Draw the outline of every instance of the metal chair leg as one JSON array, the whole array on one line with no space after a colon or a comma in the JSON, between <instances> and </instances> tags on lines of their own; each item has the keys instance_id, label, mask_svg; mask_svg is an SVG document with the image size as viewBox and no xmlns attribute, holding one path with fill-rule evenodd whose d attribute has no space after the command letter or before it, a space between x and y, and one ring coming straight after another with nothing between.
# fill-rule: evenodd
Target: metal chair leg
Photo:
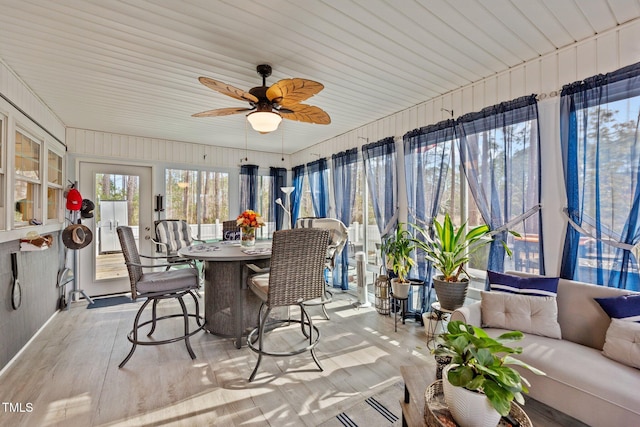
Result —
<instances>
[{"instance_id":1,"label":"metal chair leg","mask_svg":"<svg viewBox=\"0 0 640 427\"><path fill-rule=\"evenodd\" d=\"M195 294L194 296L194 293L190 291L189 293L192 297L194 299L196 315L195 315L198 326L203 326L202 322L201 324L201 319L199 309L199 303L197 298ZM197 295L197 291L195 291L196 293ZM198 296L199 297L200 297L199 293Z\"/></svg>"},{"instance_id":2,"label":"metal chair leg","mask_svg":"<svg viewBox=\"0 0 640 427\"><path fill-rule=\"evenodd\" d=\"M151 336L155 330L156 326L157 316L156 317L158 300L154 298L152 308L152 325L151 329L147 335L147 336Z\"/></svg>"},{"instance_id":3,"label":"metal chair leg","mask_svg":"<svg viewBox=\"0 0 640 427\"><path fill-rule=\"evenodd\" d=\"M123 361L119 364L119 368L123 368L132 356L137 346L137 339L138 335L139 321L143 311L149 303L151 299L147 299L138 311L134 320L133 328L131 332L131 336L129 340L132 342L132 346L128 354Z\"/></svg>"},{"instance_id":4,"label":"metal chair leg","mask_svg":"<svg viewBox=\"0 0 640 427\"><path fill-rule=\"evenodd\" d=\"M185 338L184 338L187 349L192 359L196 359L195 353L194 353L190 343L189 328L189 317L185 303L182 296L179 296L178 299L182 308L184 321L184 334Z\"/></svg>"},{"instance_id":5,"label":"metal chair leg","mask_svg":"<svg viewBox=\"0 0 640 427\"><path fill-rule=\"evenodd\" d=\"M262 360L263 354L264 332L266 321L271 311L271 308L268 308L264 311L264 315L259 319L258 332L258 359L255 366L253 371L249 378L249 382L253 381L258 371L259 366Z\"/></svg>"},{"instance_id":6,"label":"metal chair leg","mask_svg":"<svg viewBox=\"0 0 640 427\"><path fill-rule=\"evenodd\" d=\"M307 312L301 304L301 309L304 314L303 315L307 318L309 329L309 345L312 346L313 342L313 333L314 329L311 316ZM315 353L315 346L310 348L310 352L314 361L318 367L321 372L324 370L319 361ZM319 330L318 332L318 340L319 338Z\"/></svg>"}]
</instances>

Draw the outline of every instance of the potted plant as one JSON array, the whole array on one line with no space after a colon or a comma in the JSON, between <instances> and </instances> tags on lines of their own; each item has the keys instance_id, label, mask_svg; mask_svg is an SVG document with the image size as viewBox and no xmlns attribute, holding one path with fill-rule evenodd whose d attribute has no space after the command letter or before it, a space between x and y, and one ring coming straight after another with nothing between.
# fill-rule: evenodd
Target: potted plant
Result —
<instances>
[{"instance_id":1,"label":"potted plant","mask_svg":"<svg viewBox=\"0 0 640 427\"><path fill-rule=\"evenodd\" d=\"M391 279L392 292L394 297L402 299L408 297L410 282L407 277L411 268L415 263L410 255L415 246L413 236L404 227L404 223L398 223L395 233L384 239L381 246L381 251L382 259L386 261L386 268L392 270L396 277Z\"/></svg>"},{"instance_id":2,"label":"potted plant","mask_svg":"<svg viewBox=\"0 0 640 427\"><path fill-rule=\"evenodd\" d=\"M438 337L436 348L432 352L437 356L451 356L451 364L443 370L443 388L445 400L454 419L463 427L482 425L496 425L501 417L509 414L514 398L519 404L524 404L522 393L528 393L529 382L509 365L521 366L538 375L545 375L545 373L510 355L523 353L521 347L510 347L504 344L523 339L523 334L519 331L511 331L503 334L496 338L491 338L483 329L457 321L450 321L447 327L448 331ZM464 407L470 408L474 405L466 399L477 400L478 404L467 417ZM480 425L484 416L480 414L481 408L488 408L487 415L491 419ZM464 399L465 404L460 405L455 404L458 399ZM465 394L461 398L458 393Z\"/></svg>"},{"instance_id":3,"label":"potted plant","mask_svg":"<svg viewBox=\"0 0 640 427\"><path fill-rule=\"evenodd\" d=\"M455 310L463 305L467 292L469 277L464 267L473 253L493 241L488 235L491 229L486 225L481 225L467 230L466 222L460 228L455 227L448 213L441 224L436 218L431 232L416 225L412 226L422 235L422 239L414 239L415 247L424 251L426 260L430 262L441 274L432 280L442 309ZM506 252L511 257L511 250L502 242ZM515 235L519 235L515 232L509 231Z\"/></svg>"}]
</instances>

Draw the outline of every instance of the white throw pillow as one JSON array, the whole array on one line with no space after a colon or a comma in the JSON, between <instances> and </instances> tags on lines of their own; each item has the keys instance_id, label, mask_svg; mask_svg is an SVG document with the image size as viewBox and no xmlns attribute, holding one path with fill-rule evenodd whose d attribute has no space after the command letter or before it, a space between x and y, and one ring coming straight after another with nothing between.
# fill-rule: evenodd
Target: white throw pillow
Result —
<instances>
[{"instance_id":1,"label":"white throw pillow","mask_svg":"<svg viewBox=\"0 0 640 427\"><path fill-rule=\"evenodd\" d=\"M546 297L482 291L481 309L483 327L492 327L518 331L557 339L561 339L561 330L557 318L558 313L556 297Z\"/></svg>"},{"instance_id":2,"label":"white throw pillow","mask_svg":"<svg viewBox=\"0 0 640 427\"><path fill-rule=\"evenodd\" d=\"M611 323L606 333L605 342L603 349L603 354L607 357L622 363L626 365L640 369L640 323L627 321L619 319L612 318Z\"/></svg>"}]
</instances>

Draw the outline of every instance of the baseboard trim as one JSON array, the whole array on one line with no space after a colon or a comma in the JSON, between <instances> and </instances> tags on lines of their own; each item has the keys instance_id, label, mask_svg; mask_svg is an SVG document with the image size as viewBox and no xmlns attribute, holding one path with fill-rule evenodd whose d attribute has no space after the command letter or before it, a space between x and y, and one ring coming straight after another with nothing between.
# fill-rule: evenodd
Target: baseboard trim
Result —
<instances>
[{"instance_id":1,"label":"baseboard trim","mask_svg":"<svg viewBox=\"0 0 640 427\"><path fill-rule=\"evenodd\" d=\"M26 349L39 335L44 329L61 310L57 309L48 319L33 335L25 344L9 361L0 371L0 379L6 371L14 364Z\"/></svg>"}]
</instances>

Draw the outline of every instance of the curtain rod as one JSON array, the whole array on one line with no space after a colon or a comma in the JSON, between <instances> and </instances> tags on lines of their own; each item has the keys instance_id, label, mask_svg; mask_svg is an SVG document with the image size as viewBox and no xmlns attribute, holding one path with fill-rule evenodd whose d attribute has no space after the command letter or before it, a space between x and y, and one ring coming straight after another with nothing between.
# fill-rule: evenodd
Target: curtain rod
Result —
<instances>
[{"instance_id":1,"label":"curtain rod","mask_svg":"<svg viewBox=\"0 0 640 427\"><path fill-rule=\"evenodd\" d=\"M39 127L53 138L62 145L67 152L67 145L63 142L46 128L37 121L17 105L1 92L0 91L0 96L13 107Z\"/></svg>"},{"instance_id":2,"label":"curtain rod","mask_svg":"<svg viewBox=\"0 0 640 427\"><path fill-rule=\"evenodd\" d=\"M536 96L536 100L540 101L541 100L545 100L543 99L555 97L560 95L560 91L556 90L549 92L548 94L546 93L537 94Z\"/></svg>"}]
</instances>

